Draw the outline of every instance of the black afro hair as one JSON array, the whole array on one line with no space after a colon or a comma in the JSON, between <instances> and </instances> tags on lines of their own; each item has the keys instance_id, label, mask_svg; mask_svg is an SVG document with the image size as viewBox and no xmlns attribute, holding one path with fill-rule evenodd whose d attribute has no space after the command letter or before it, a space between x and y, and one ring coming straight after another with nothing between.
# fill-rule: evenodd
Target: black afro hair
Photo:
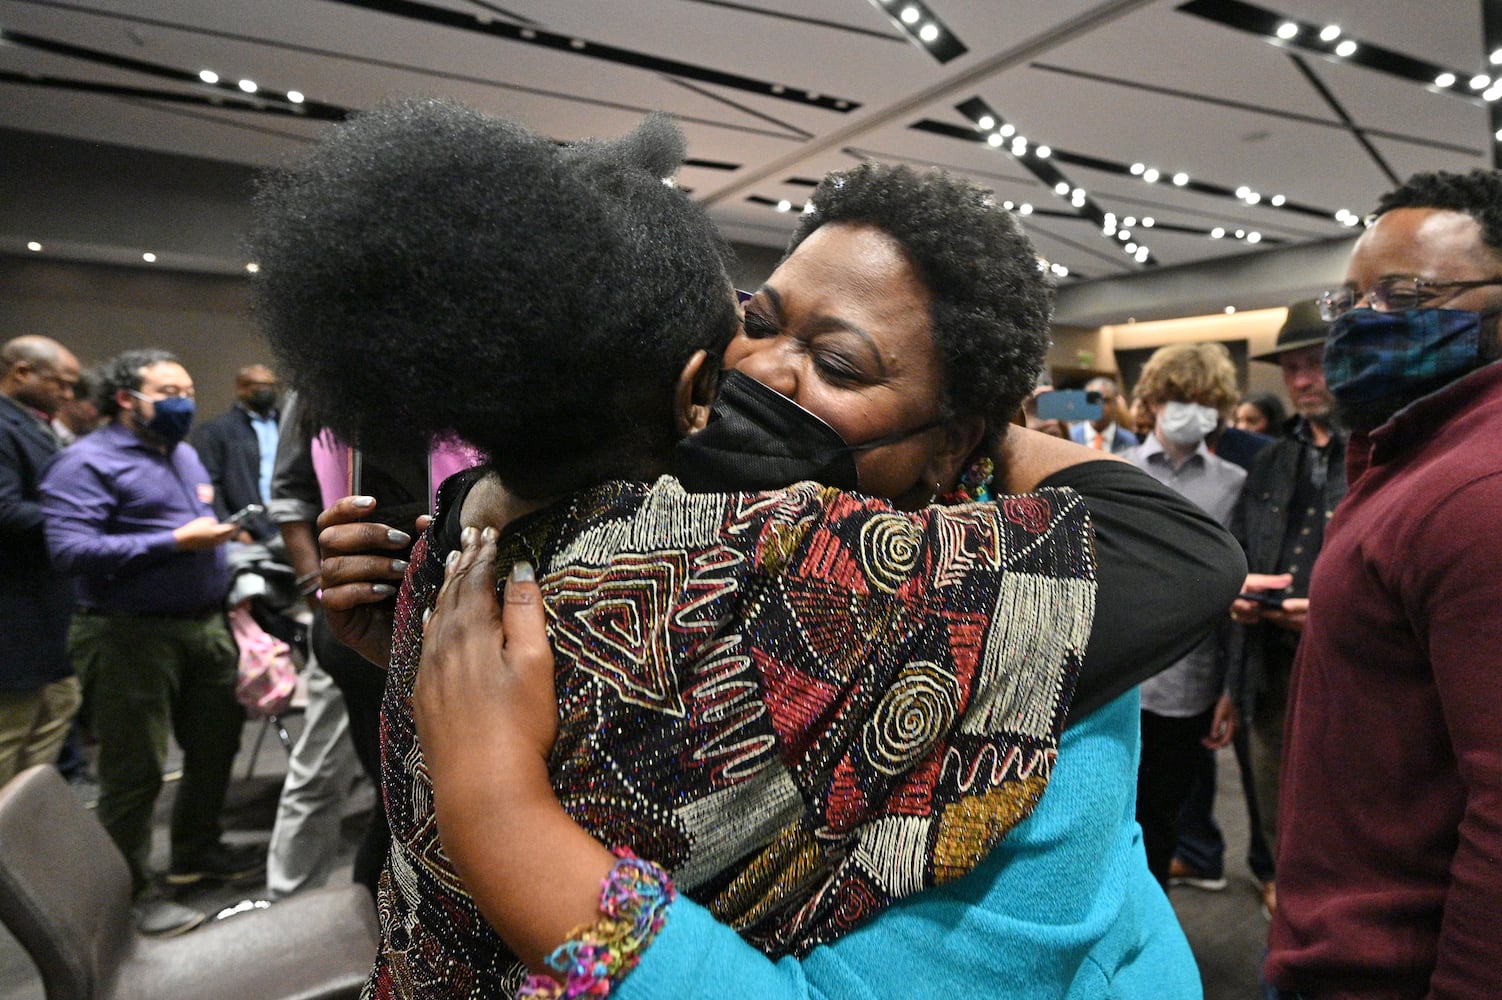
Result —
<instances>
[{"instance_id":1,"label":"black afro hair","mask_svg":"<svg viewBox=\"0 0 1502 1000\"><path fill-rule=\"evenodd\" d=\"M990 433L1000 434L1034 387L1047 348L1054 288L1040 268L1035 250L1011 214L995 202L992 193L945 172L867 162L853 169L827 175L812 196L813 209L805 213L786 250L788 256L819 226L835 222L870 224L891 236L902 246L931 299L930 321L933 340L942 357L949 415L985 417Z\"/></svg>"},{"instance_id":2,"label":"black afro hair","mask_svg":"<svg viewBox=\"0 0 1502 1000\"><path fill-rule=\"evenodd\" d=\"M260 268L253 282L256 315L282 365L314 419L346 439L379 448L400 448L418 437L456 436L486 451L491 465L520 496L548 496L607 478L639 478L642 469L662 466L676 438L672 407L674 382L687 359L700 348L717 358L736 328L736 313L726 269L728 250L702 209L665 182L684 156L684 138L665 116L651 116L623 140L564 145L448 100L405 99L387 102L328 131L303 160L261 180L249 250Z\"/></svg>"},{"instance_id":3,"label":"black afro hair","mask_svg":"<svg viewBox=\"0 0 1502 1000\"><path fill-rule=\"evenodd\" d=\"M1495 251L1502 252L1502 171L1476 169L1466 174L1443 171L1420 173L1410 176L1403 184L1380 199L1376 215L1400 208L1419 208L1455 211L1469 215L1479 223L1484 243Z\"/></svg>"}]
</instances>

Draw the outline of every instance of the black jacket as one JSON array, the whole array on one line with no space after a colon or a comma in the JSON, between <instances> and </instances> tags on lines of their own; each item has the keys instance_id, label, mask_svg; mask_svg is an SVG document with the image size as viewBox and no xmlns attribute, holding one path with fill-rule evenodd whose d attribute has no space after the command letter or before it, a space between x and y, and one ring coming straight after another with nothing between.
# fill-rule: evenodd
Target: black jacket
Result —
<instances>
[{"instance_id":1,"label":"black jacket","mask_svg":"<svg viewBox=\"0 0 1502 1000\"><path fill-rule=\"evenodd\" d=\"M1291 503L1300 471L1313 447L1301 425L1302 418L1292 419L1288 436L1280 439L1257 454L1232 514L1231 531L1246 553L1249 573L1278 574ZM1256 695L1266 689L1266 666L1262 652L1267 631L1277 626L1260 625L1237 628L1232 650L1230 686L1240 708L1246 712ZM1325 509L1327 515L1334 510L1346 493L1344 437L1336 436L1328 462Z\"/></svg>"},{"instance_id":2,"label":"black jacket","mask_svg":"<svg viewBox=\"0 0 1502 1000\"><path fill-rule=\"evenodd\" d=\"M37 486L42 474L60 450L50 431L27 408L0 394L0 691L31 691L72 674L65 645L73 601L72 582L53 569L47 551Z\"/></svg>"},{"instance_id":3,"label":"black jacket","mask_svg":"<svg viewBox=\"0 0 1502 1000\"><path fill-rule=\"evenodd\" d=\"M248 413L238 405L228 412L201 424L192 434L192 443L210 476L215 492L213 505L216 515L222 519L250 504L265 504L259 485L260 453L259 443ZM253 538L261 542L281 537L275 524L265 513L246 520L243 525Z\"/></svg>"}]
</instances>

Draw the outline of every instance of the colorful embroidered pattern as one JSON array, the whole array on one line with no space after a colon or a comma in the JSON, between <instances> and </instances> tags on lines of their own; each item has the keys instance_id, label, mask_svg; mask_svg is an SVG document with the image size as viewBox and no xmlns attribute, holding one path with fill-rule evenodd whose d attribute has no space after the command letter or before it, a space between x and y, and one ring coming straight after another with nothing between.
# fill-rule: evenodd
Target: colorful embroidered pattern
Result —
<instances>
[{"instance_id":1,"label":"colorful embroidered pattern","mask_svg":"<svg viewBox=\"0 0 1502 1000\"><path fill-rule=\"evenodd\" d=\"M689 495L668 477L653 485L607 484L526 519L501 538L497 571L524 557L539 570L556 652L560 731L550 764L559 800L580 825L606 844L624 844L670 871L679 890L701 902L769 955L797 954L843 934L897 899L968 872L1033 806L1046 783L1094 611L1094 566L1087 514L1078 494L1065 490L902 515L877 502L808 484L769 494ZM383 721L384 796L394 842L381 893L382 948L368 996L499 996L520 984L519 968L461 888L437 839L430 786L413 729L410 700L421 651L419 622L443 578L442 515L417 546L400 598ZM451 482L439 502L445 511L461 489Z\"/></svg>"}]
</instances>

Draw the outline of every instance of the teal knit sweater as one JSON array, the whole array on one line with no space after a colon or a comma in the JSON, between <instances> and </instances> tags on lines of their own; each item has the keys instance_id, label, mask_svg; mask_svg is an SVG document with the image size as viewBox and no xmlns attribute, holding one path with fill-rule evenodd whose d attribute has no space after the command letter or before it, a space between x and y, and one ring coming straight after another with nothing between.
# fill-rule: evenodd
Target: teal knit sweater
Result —
<instances>
[{"instance_id":1,"label":"teal knit sweater","mask_svg":"<svg viewBox=\"0 0 1502 1000\"><path fill-rule=\"evenodd\" d=\"M965 878L901 901L858 930L800 960L770 961L696 904L681 897L670 907L666 925L644 954L640 965L611 993L618 1000L653 1000L732 997L736 1000L854 1000L981 997L1092 1000L1111 998L1198 1000L1203 996L1197 968L1171 907L1147 868L1134 812L1139 743L1139 697L1134 689L1065 731L1052 781L1032 816L1016 827L987 859Z\"/></svg>"}]
</instances>

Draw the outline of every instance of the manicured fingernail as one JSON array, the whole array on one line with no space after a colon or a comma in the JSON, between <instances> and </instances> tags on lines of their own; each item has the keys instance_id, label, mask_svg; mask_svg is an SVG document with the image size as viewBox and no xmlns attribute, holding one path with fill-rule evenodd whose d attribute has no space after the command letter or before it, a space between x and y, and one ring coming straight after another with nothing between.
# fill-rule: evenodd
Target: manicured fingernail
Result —
<instances>
[{"instance_id":1,"label":"manicured fingernail","mask_svg":"<svg viewBox=\"0 0 1502 1000\"><path fill-rule=\"evenodd\" d=\"M369 508L375 505L375 498L370 496L357 496L351 498L351 504L355 507L361 509Z\"/></svg>"},{"instance_id":2,"label":"manicured fingernail","mask_svg":"<svg viewBox=\"0 0 1502 1000\"><path fill-rule=\"evenodd\" d=\"M387 533L388 541L393 544L404 545L410 544L411 540L409 535L396 529L389 529Z\"/></svg>"},{"instance_id":3,"label":"manicured fingernail","mask_svg":"<svg viewBox=\"0 0 1502 1000\"><path fill-rule=\"evenodd\" d=\"M396 587L388 584L374 584L372 587L372 592L381 596L389 596L396 593Z\"/></svg>"},{"instance_id":4,"label":"manicured fingernail","mask_svg":"<svg viewBox=\"0 0 1502 1000\"><path fill-rule=\"evenodd\" d=\"M535 575L534 568L530 562L523 560L513 564L510 574L510 578L511 582L519 583L532 582L535 580Z\"/></svg>"},{"instance_id":5,"label":"manicured fingernail","mask_svg":"<svg viewBox=\"0 0 1502 1000\"><path fill-rule=\"evenodd\" d=\"M477 530L472 526L467 526L462 529L460 539L463 546L468 547L474 545L478 536Z\"/></svg>"},{"instance_id":6,"label":"manicured fingernail","mask_svg":"<svg viewBox=\"0 0 1502 1000\"><path fill-rule=\"evenodd\" d=\"M461 554L459 550L454 550L449 552L445 559L445 564L446 568L451 568L456 564L459 559Z\"/></svg>"},{"instance_id":7,"label":"manicured fingernail","mask_svg":"<svg viewBox=\"0 0 1502 1000\"><path fill-rule=\"evenodd\" d=\"M493 527L487 526L481 533L482 541L489 542L494 542L498 537L498 531Z\"/></svg>"},{"instance_id":8,"label":"manicured fingernail","mask_svg":"<svg viewBox=\"0 0 1502 1000\"><path fill-rule=\"evenodd\" d=\"M391 560L390 568L392 572L401 573L405 573L409 565L408 561L399 559Z\"/></svg>"}]
</instances>

